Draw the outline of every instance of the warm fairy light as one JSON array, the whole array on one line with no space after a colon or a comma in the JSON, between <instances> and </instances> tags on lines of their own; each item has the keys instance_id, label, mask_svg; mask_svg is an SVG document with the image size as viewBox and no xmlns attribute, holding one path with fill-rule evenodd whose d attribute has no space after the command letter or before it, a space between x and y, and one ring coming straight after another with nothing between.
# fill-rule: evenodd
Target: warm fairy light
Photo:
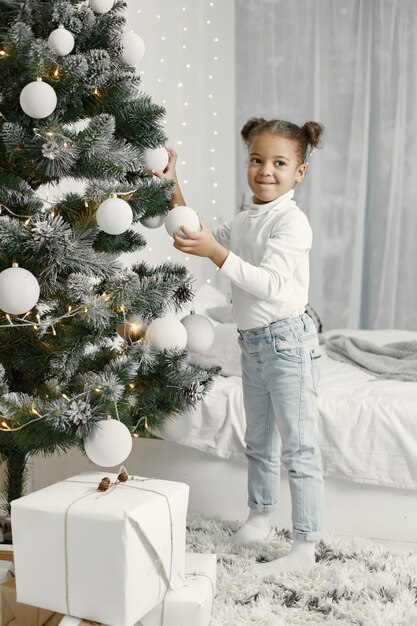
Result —
<instances>
[{"instance_id":1,"label":"warm fairy light","mask_svg":"<svg viewBox=\"0 0 417 626\"><path fill-rule=\"evenodd\" d=\"M29 224L31 220L30 216L28 219L24 221L24 224L25 226L29 225Z\"/></svg>"},{"instance_id":2,"label":"warm fairy light","mask_svg":"<svg viewBox=\"0 0 417 626\"><path fill-rule=\"evenodd\" d=\"M41 323L41 319L39 314L40 313L36 314L36 318L38 322L39 326Z\"/></svg>"},{"instance_id":3,"label":"warm fairy light","mask_svg":"<svg viewBox=\"0 0 417 626\"><path fill-rule=\"evenodd\" d=\"M0 57L4 57L8 55L7 54L4 50L0 50Z\"/></svg>"},{"instance_id":4,"label":"warm fairy light","mask_svg":"<svg viewBox=\"0 0 417 626\"><path fill-rule=\"evenodd\" d=\"M54 72L53 75L54 77L58 77L59 75L59 68L57 67Z\"/></svg>"},{"instance_id":5,"label":"warm fairy light","mask_svg":"<svg viewBox=\"0 0 417 626\"><path fill-rule=\"evenodd\" d=\"M62 397L68 401L71 399L64 393L62 393Z\"/></svg>"},{"instance_id":6,"label":"warm fairy light","mask_svg":"<svg viewBox=\"0 0 417 626\"><path fill-rule=\"evenodd\" d=\"M87 313L88 311L88 307L85 307L84 312Z\"/></svg>"},{"instance_id":7,"label":"warm fairy light","mask_svg":"<svg viewBox=\"0 0 417 626\"><path fill-rule=\"evenodd\" d=\"M129 386L129 388L133 390L135 387L136 386L132 383L130 383Z\"/></svg>"},{"instance_id":8,"label":"warm fairy light","mask_svg":"<svg viewBox=\"0 0 417 626\"><path fill-rule=\"evenodd\" d=\"M93 94L97 96L100 95L99 92L99 91L97 87L95 87L93 91Z\"/></svg>"},{"instance_id":9,"label":"warm fairy light","mask_svg":"<svg viewBox=\"0 0 417 626\"><path fill-rule=\"evenodd\" d=\"M140 436L136 433L132 433L134 434L132 435L134 438L138 438Z\"/></svg>"},{"instance_id":10,"label":"warm fairy light","mask_svg":"<svg viewBox=\"0 0 417 626\"><path fill-rule=\"evenodd\" d=\"M13 325L13 323L9 314L5 314L7 315L5 316L8 321L11 324L9 325Z\"/></svg>"},{"instance_id":11,"label":"warm fairy light","mask_svg":"<svg viewBox=\"0 0 417 626\"><path fill-rule=\"evenodd\" d=\"M37 325L33 325L33 329L36 331L38 328L38 326Z\"/></svg>"},{"instance_id":12,"label":"warm fairy light","mask_svg":"<svg viewBox=\"0 0 417 626\"><path fill-rule=\"evenodd\" d=\"M87 201L85 199L84 204L85 208L88 208L89 206Z\"/></svg>"},{"instance_id":13,"label":"warm fairy light","mask_svg":"<svg viewBox=\"0 0 417 626\"><path fill-rule=\"evenodd\" d=\"M95 388L95 390L98 394L99 393L101 392L101 388L97 388L99 387Z\"/></svg>"},{"instance_id":14,"label":"warm fairy light","mask_svg":"<svg viewBox=\"0 0 417 626\"><path fill-rule=\"evenodd\" d=\"M70 305L68 305L68 313L71 313L72 309L72 306Z\"/></svg>"},{"instance_id":15,"label":"warm fairy light","mask_svg":"<svg viewBox=\"0 0 417 626\"><path fill-rule=\"evenodd\" d=\"M55 329L53 325L52 328L52 332L53 336L56 336L57 334Z\"/></svg>"},{"instance_id":16,"label":"warm fairy light","mask_svg":"<svg viewBox=\"0 0 417 626\"><path fill-rule=\"evenodd\" d=\"M36 408L34 404L32 404L31 412L36 415L40 417L40 415L38 411L37 412Z\"/></svg>"}]
</instances>

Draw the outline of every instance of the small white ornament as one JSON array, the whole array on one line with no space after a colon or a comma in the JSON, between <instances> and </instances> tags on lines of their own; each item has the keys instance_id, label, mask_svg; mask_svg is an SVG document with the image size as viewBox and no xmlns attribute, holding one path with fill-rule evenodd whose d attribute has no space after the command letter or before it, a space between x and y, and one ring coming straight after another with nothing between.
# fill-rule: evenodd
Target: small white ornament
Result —
<instances>
[{"instance_id":1,"label":"small white ornament","mask_svg":"<svg viewBox=\"0 0 417 626\"><path fill-rule=\"evenodd\" d=\"M168 165L169 155L165 147L161 147L159 148L146 150L143 155L146 167L149 170L161 171L162 173Z\"/></svg>"},{"instance_id":2,"label":"small white ornament","mask_svg":"<svg viewBox=\"0 0 417 626\"><path fill-rule=\"evenodd\" d=\"M146 227L151 229L155 229L158 228L164 224L166 217L166 215L157 215L159 216L155 216L147 218L141 218L140 223Z\"/></svg>"},{"instance_id":3,"label":"small white ornament","mask_svg":"<svg viewBox=\"0 0 417 626\"><path fill-rule=\"evenodd\" d=\"M123 48L121 56L124 62L130 65L136 65L143 57L145 53L145 45L143 40L137 33L131 32L124 32L121 37L121 43Z\"/></svg>"},{"instance_id":4,"label":"small white ornament","mask_svg":"<svg viewBox=\"0 0 417 626\"><path fill-rule=\"evenodd\" d=\"M96 217L97 223L100 229L108 234L117 235L122 233L129 229L133 221L133 213L129 204L125 201L116 197L111 197L101 203L97 210Z\"/></svg>"},{"instance_id":5,"label":"small white ornament","mask_svg":"<svg viewBox=\"0 0 417 626\"><path fill-rule=\"evenodd\" d=\"M169 349L184 349L187 342L187 332L183 324L178 319L167 316L155 320L149 325L145 333L145 339L160 350Z\"/></svg>"},{"instance_id":6,"label":"small white ornament","mask_svg":"<svg viewBox=\"0 0 417 626\"><path fill-rule=\"evenodd\" d=\"M49 116L55 110L57 103L57 98L55 90L49 84L44 82L40 79L39 79L30 83L23 88L20 95L20 106L27 115L35 119L41 119Z\"/></svg>"},{"instance_id":7,"label":"small white ornament","mask_svg":"<svg viewBox=\"0 0 417 626\"><path fill-rule=\"evenodd\" d=\"M200 232L200 221L197 213L192 208L185 206L178 206L170 210L165 221L165 226L168 233L172 238L175 233L184 238L186 238L185 234L182 232L181 227L184 226L194 232Z\"/></svg>"},{"instance_id":8,"label":"small white ornament","mask_svg":"<svg viewBox=\"0 0 417 626\"><path fill-rule=\"evenodd\" d=\"M114 0L89 0L89 4L91 9L95 12L100 14L104 14L111 10L112 9L114 4Z\"/></svg>"},{"instance_id":9,"label":"small white ornament","mask_svg":"<svg viewBox=\"0 0 417 626\"><path fill-rule=\"evenodd\" d=\"M212 345L215 337L214 328L210 320L205 315L197 314L193 311L188 315L181 319L181 323L185 326L188 336L186 347L190 352L202 353L206 352Z\"/></svg>"},{"instance_id":10,"label":"small white ornament","mask_svg":"<svg viewBox=\"0 0 417 626\"><path fill-rule=\"evenodd\" d=\"M60 25L58 28L51 32L48 39L49 46L50 46L53 52L59 56L65 56L69 54L74 48L75 42L74 38L71 32L65 29L63 25Z\"/></svg>"},{"instance_id":11,"label":"small white ornament","mask_svg":"<svg viewBox=\"0 0 417 626\"><path fill-rule=\"evenodd\" d=\"M118 420L112 419L105 419L97 422L94 433L84 441L84 448L87 455L90 460L97 465L103 467L112 467L123 463L130 454L132 447L132 437L130 431L123 423Z\"/></svg>"},{"instance_id":12,"label":"small white ornament","mask_svg":"<svg viewBox=\"0 0 417 626\"><path fill-rule=\"evenodd\" d=\"M34 275L26 269L18 267L16 263L13 267L3 270L0 274L0 308L7 313L17 315L25 313L31 309L37 304L40 293L39 283Z\"/></svg>"}]
</instances>

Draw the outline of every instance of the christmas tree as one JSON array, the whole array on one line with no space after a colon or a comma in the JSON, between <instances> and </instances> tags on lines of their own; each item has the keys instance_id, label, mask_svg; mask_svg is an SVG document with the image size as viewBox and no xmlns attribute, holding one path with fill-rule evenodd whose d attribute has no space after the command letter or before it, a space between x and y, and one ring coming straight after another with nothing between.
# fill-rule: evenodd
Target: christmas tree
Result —
<instances>
[{"instance_id":1,"label":"christmas tree","mask_svg":"<svg viewBox=\"0 0 417 626\"><path fill-rule=\"evenodd\" d=\"M45 454L82 444L95 430L98 422L110 416L123 422L133 435L145 434L147 428L160 427L167 418L196 404L210 384L218 368L205 368L191 363L184 348L161 349L142 336L147 325L164 313L177 312L192 299L192 281L185 267L170 262L152 269L145 261L128 268L118 258L122 253L142 250L147 241L129 224L168 213L172 183L152 176L144 166L145 151L163 146L167 141L161 122L165 110L140 91L140 81L132 64L132 47L126 38L125 2L114 0L0 0L0 437L0 458L7 463L7 503L22 494L27 455ZM71 191L48 200L42 188L65 180L83 182L82 192ZM132 44L137 53L139 37Z\"/></svg>"}]
</instances>

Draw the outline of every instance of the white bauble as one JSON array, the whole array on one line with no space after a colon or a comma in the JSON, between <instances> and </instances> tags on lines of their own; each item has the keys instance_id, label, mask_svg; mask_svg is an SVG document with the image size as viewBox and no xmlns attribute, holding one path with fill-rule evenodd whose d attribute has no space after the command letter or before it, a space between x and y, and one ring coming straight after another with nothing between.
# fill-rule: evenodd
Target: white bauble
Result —
<instances>
[{"instance_id":1,"label":"white bauble","mask_svg":"<svg viewBox=\"0 0 417 626\"><path fill-rule=\"evenodd\" d=\"M95 12L100 14L104 14L111 10L112 9L114 4L114 0L89 0L89 4L91 9Z\"/></svg>"},{"instance_id":2,"label":"white bauble","mask_svg":"<svg viewBox=\"0 0 417 626\"><path fill-rule=\"evenodd\" d=\"M27 270L16 266L3 270L0 274L0 309L10 314L19 315L25 313L31 309L37 304L40 293L39 283L33 274Z\"/></svg>"},{"instance_id":3,"label":"white bauble","mask_svg":"<svg viewBox=\"0 0 417 626\"><path fill-rule=\"evenodd\" d=\"M59 28L52 31L49 36L48 41L49 45L53 52L59 56L65 56L69 54L74 48L75 42L74 38L71 32L65 29L63 25L60 25Z\"/></svg>"},{"instance_id":4,"label":"white bauble","mask_svg":"<svg viewBox=\"0 0 417 626\"><path fill-rule=\"evenodd\" d=\"M175 349L184 349L187 342L187 332L184 325L177 319L172 317L167 316L165 317L159 318L150 323L145 333L145 339L160 350L177 348Z\"/></svg>"},{"instance_id":5,"label":"white bauble","mask_svg":"<svg viewBox=\"0 0 417 626\"><path fill-rule=\"evenodd\" d=\"M130 65L136 65L143 57L145 53L145 45L143 40L137 33L131 32L127 32L122 34L121 39L121 43L123 48L121 56L124 62Z\"/></svg>"},{"instance_id":6,"label":"white bauble","mask_svg":"<svg viewBox=\"0 0 417 626\"><path fill-rule=\"evenodd\" d=\"M181 323L185 326L188 336L186 347L190 352L204 353L210 348L213 343L215 335L213 326L210 320L206 316L192 312L190 315L188 315L181 319Z\"/></svg>"},{"instance_id":7,"label":"white bauble","mask_svg":"<svg viewBox=\"0 0 417 626\"><path fill-rule=\"evenodd\" d=\"M170 236L173 237L174 233L185 238L185 236L180 227L184 226L190 230L196 232L200 232L200 221L197 213L192 208L185 206L178 206L170 210L165 221L165 227Z\"/></svg>"},{"instance_id":8,"label":"white bauble","mask_svg":"<svg viewBox=\"0 0 417 626\"><path fill-rule=\"evenodd\" d=\"M166 217L165 215L157 215L159 216L155 216L147 218L141 218L140 223L146 227L151 229L155 229L158 228L164 224Z\"/></svg>"},{"instance_id":9,"label":"white bauble","mask_svg":"<svg viewBox=\"0 0 417 626\"><path fill-rule=\"evenodd\" d=\"M164 171L168 164L169 159L169 155L165 147L161 147L159 148L146 150L143 155L147 170Z\"/></svg>"},{"instance_id":10,"label":"white bauble","mask_svg":"<svg viewBox=\"0 0 417 626\"><path fill-rule=\"evenodd\" d=\"M108 234L117 235L122 233L129 229L132 224L133 218L133 213L129 204L125 201L116 197L111 197L101 203L97 210L96 217L97 223L100 229Z\"/></svg>"},{"instance_id":11,"label":"white bauble","mask_svg":"<svg viewBox=\"0 0 417 626\"><path fill-rule=\"evenodd\" d=\"M49 116L55 110L57 103L57 98L55 90L49 84L44 82L41 80L37 80L30 83L23 88L20 95L20 106L27 115L35 119L41 119Z\"/></svg>"},{"instance_id":12,"label":"white bauble","mask_svg":"<svg viewBox=\"0 0 417 626\"><path fill-rule=\"evenodd\" d=\"M93 434L84 440L84 448L87 455L90 460L97 465L103 467L112 467L123 463L130 454L132 446L132 437L130 431L123 423L118 420L112 419L106 419L98 421Z\"/></svg>"}]
</instances>

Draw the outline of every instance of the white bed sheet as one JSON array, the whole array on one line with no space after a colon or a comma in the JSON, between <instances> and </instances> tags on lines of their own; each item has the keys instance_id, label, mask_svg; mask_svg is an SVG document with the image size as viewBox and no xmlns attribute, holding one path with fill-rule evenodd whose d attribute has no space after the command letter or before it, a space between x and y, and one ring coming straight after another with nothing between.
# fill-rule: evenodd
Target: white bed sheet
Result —
<instances>
[{"instance_id":1,"label":"white bed sheet","mask_svg":"<svg viewBox=\"0 0 417 626\"><path fill-rule=\"evenodd\" d=\"M321 377L319 392L319 428L324 470L325 475L349 480L354 482L417 490L417 383L381 380L353 366L330 359L322 346ZM158 434L164 438L225 458L244 458L244 437L245 425L242 396L241 378L237 376L217 377L214 385L195 410L181 416ZM359 337L381 345L392 342L417 339L417 332L398 330L366 330L337 329L323 333L323 338L338 334Z\"/></svg>"}]
</instances>

